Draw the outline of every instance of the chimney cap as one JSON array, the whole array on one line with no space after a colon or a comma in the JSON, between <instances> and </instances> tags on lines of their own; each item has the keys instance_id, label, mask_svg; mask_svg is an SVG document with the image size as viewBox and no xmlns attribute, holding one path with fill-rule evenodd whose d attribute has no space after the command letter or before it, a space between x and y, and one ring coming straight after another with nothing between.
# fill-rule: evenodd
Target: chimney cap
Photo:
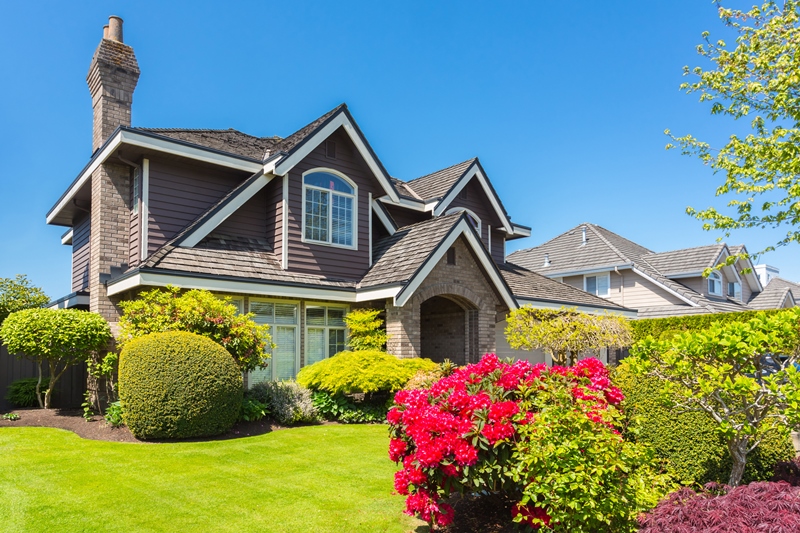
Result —
<instances>
[{"instance_id":1,"label":"chimney cap","mask_svg":"<svg viewBox=\"0 0 800 533\"><path fill-rule=\"evenodd\" d=\"M108 30L107 33L104 29L104 38L105 38L123 43L123 19L120 17L112 14L109 18Z\"/></svg>"}]
</instances>

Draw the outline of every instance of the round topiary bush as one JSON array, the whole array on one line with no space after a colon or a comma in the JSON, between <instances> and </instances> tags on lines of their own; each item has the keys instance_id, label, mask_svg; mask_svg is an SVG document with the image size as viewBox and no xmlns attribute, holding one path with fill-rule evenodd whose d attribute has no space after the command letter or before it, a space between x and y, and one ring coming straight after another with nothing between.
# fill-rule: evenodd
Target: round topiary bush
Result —
<instances>
[{"instance_id":1,"label":"round topiary bush","mask_svg":"<svg viewBox=\"0 0 800 533\"><path fill-rule=\"evenodd\" d=\"M242 402L243 385L241 372L226 349L207 338L189 332L166 332L150 334L130 341L121 352L119 367L119 393L125 412L125 422L135 437L143 439L170 438L184 438L215 435L228 431L237 419Z\"/></svg>"}]
</instances>

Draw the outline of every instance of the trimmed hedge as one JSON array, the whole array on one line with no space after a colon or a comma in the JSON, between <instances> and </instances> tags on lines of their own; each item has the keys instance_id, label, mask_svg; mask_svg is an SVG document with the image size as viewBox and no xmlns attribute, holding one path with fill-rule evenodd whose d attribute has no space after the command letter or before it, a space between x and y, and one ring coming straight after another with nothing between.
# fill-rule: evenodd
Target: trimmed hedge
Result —
<instances>
[{"instance_id":1,"label":"trimmed hedge","mask_svg":"<svg viewBox=\"0 0 800 533\"><path fill-rule=\"evenodd\" d=\"M665 336L684 331L706 329L714 322L722 321L729 322L745 322L759 315L781 312L780 308L775 310L748 311L733 313L725 313L707 314L633 320L629 322L633 331L633 343L650 336L658 340Z\"/></svg>"},{"instance_id":2,"label":"trimmed hedge","mask_svg":"<svg viewBox=\"0 0 800 533\"><path fill-rule=\"evenodd\" d=\"M243 384L241 372L228 351L210 339L189 332L165 332L151 334L131 340L121 351L119 369L119 393L125 412L125 423L136 437L141 439L184 438L216 435L228 431L236 421L242 404Z\"/></svg>"},{"instance_id":3,"label":"trimmed hedge","mask_svg":"<svg viewBox=\"0 0 800 533\"><path fill-rule=\"evenodd\" d=\"M665 406L660 399L658 378L633 373L624 361L612 371L613 383L621 389L625 397L622 407L630 424L638 417L638 434L631 435L639 441L648 443L654 447L657 457L667 460L669 471L683 484L704 484L710 482L727 483L731 468L731 460L725 441L715 432L716 422L705 413L683 411ZM779 462L791 459L795 454L789 438L777 430L769 433L754 452L748 454L743 483L768 480L772 477L774 466Z\"/></svg>"},{"instance_id":4,"label":"trimmed hedge","mask_svg":"<svg viewBox=\"0 0 800 533\"><path fill-rule=\"evenodd\" d=\"M321 390L333 394L372 393L381 391L392 392L399 390L420 370L434 370L438 365L427 359L417 358L401 359L382 351L366 350L362 351L343 351L333 356L303 368L297 375L297 383L312 390Z\"/></svg>"}]
</instances>

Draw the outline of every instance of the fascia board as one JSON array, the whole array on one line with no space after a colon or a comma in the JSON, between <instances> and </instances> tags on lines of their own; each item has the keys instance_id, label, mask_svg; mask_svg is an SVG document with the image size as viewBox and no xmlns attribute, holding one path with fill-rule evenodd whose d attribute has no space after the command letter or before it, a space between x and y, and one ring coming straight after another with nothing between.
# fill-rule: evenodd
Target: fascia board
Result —
<instances>
[{"instance_id":1,"label":"fascia board","mask_svg":"<svg viewBox=\"0 0 800 533\"><path fill-rule=\"evenodd\" d=\"M484 191L492 206L502 223L504 228L507 233L513 233L513 229L511 224L501 207L493 190L488 183L488 179L481 170L476 160L465 172L444 198L435 206L434 213L435 216L441 216L459 193L473 177L477 177Z\"/></svg>"},{"instance_id":2,"label":"fascia board","mask_svg":"<svg viewBox=\"0 0 800 533\"><path fill-rule=\"evenodd\" d=\"M62 245L72 245L73 237L73 231L74 231L71 227L66 233L62 235L61 240Z\"/></svg>"},{"instance_id":3,"label":"fascia board","mask_svg":"<svg viewBox=\"0 0 800 533\"><path fill-rule=\"evenodd\" d=\"M90 299L89 295L83 294L73 294L65 298L63 298L57 301L48 307L48 309L70 309L80 305L85 306L90 306Z\"/></svg>"},{"instance_id":4,"label":"fascia board","mask_svg":"<svg viewBox=\"0 0 800 533\"><path fill-rule=\"evenodd\" d=\"M590 274L610 272L616 269L619 270L629 269L633 268L633 263L621 263L623 264L610 265L594 268L573 270L569 270L554 272L550 272L546 273L538 272L548 278L566 277L573 276Z\"/></svg>"},{"instance_id":5,"label":"fascia board","mask_svg":"<svg viewBox=\"0 0 800 533\"><path fill-rule=\"evenodd\" d=\"M502 278L496 266L477 237L471 226L462 214L461 219L412 277L395 298L395 305L402 307L412 296L442 258L447 251L462 234L474 251L481 265L507 305L512 310L518 308L518 304Z\"/></svg>"},{"instance_id":6,"label":"fascia board","mask_svg":"<svg viewBox=\"0 0 800 533\"><path fill-rule=\"evenodd\" d=\"M222 292L240 293L261 296L278 296L290 298L327 300L350 303L355 303L381 299L394 298L401 286L386 287L378 289L358 291L350 289L337 290L316 286L305 287L271 284L256 280L250 282L215 278L195 277L191 275L181 275L151 272L139 272L107 284L107 295L116 295L140 287L163 287L167 285L173 285L191 289L199 289Z\"/></svg>"},{"instance_id":7,"label":"fascia board","mask_svg":"<svg viewBox=\"0 0 800 533\"><path fill-rule=\"evenodd\" d=\"M224 206L207 220L180 240L179 246L187 248L193 247L197 244L256 194L264 188L274 177L274 175L267 176L262 174L248 186L241 191Z\"/></svg>"},{"instance_id":8,"label":"fascia board","mask_svg":"<svg viewBox=\"0 0 800 533\"><path fill-rule=\"evenodd\" d=\"M669 293L675 296L688 304L692 307L701 307L697 303L687 298L676 291L668 287L648 274L637 268L633 266L632 271L650 281Z\"/></svg>"},{"instance_id":9,"label":"fascia board","mask_svg":"<svg viewBox=\"0 0 800 533\"><path fill-rule=\"evenodd\" d=\"M374 175L382 185L385 192L393 202L399 203L400 199L393 187L388 177L377 162L350 120L344 112L340 112L317 131L300 146L298 150L281 160L275 167L275 174L282 176L286 174L339 128L343 127Z\"/></svg>"},{"instance_id":10,"label":"fascia board","mask_svg":"<svg viewBox=\"0 0 800 533\"><path fill-rule=\"evenodd\" d=\"M628 318L636 318L638 314L637 310L624 310L600 307L573 304L568 302L561 302L541 300L519 297L517 297L520 306L529 305L538 309L573 309L590 314L609 314L621 316Z\"/></svg>"},{"instance_id":11,"label":"fascia board","mask_svg":"<svg viewBox=\"0 0 800 533\"><path fill-rule=\"evenodd\" d=\"M701 277L704 271L700 270L698 271L672 273L663 276L669 279L682 279L696 277Z\"/></svg>"},{"instance_id":12,"label":"fascia board","mask_svg":"<svg viewBox=\"0 0 800 533\"><path fill-rule=\"evenodd\" d=\"M374 199L373 198L371 207L373 212L377 215L379 219L383 224L385 228L389 233L391 235L395 235L397 228L391 219L387 215L381 203Z\"/></svg>"},{"instance_id":13,"label":"fascia board","mask_svg":"<svg viewBox=\"0 0 800 533\"><path fill-rule=\"evenodd\" d=\"M397 202L393 201L389 196L385 195L377 198L382 203L405 208L416 211L423 212L427 211L426 205L424 202L411 199L403 197L399 197Z\"/></svg>"},{"instance_id":14,"label":"fascia board","mask_svg":"<svg viewBox=\"0 0 800 533\"><path fill-rule=\"evenodd\" d=\"M531 237L531 228L514 224L512 224L512 235L518 235L522 237Z\"/></svg>"}]
</instances>

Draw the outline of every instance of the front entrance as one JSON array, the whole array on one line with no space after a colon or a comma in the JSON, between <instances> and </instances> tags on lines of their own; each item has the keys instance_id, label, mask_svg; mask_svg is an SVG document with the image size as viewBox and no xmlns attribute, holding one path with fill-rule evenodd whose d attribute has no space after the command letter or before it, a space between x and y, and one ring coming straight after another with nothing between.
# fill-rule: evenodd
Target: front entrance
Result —
<instances>
[{"instance_id":1,"label":"front entrance","mask_svg":"<svg viewBox=\"0 0 800 533\"><path fill-rule=\"evenodd\" d=\"M420 307L420 325L421 357L428 358L435 362L441 362L447 359L461 366L478 360L478 311L476 306L468 300L460 296L446 294L432 297L422 303Z\"/></svg>"}]
</instances>

